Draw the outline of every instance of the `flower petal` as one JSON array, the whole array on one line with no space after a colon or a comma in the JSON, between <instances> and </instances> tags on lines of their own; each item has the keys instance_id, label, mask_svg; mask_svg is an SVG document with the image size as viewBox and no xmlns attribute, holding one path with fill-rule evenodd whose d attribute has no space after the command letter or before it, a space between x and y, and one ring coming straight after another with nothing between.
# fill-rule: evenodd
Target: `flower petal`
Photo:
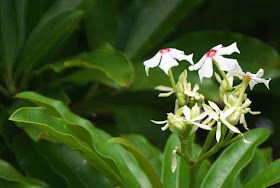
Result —
<instances>
[{"instance_id":1,"label":"flower petal","mask_svg":"<svg viewBox=\"0 0 280 188\"><path fill-rule=\"evenodd\" d=\"M191 119L190 108L186 106L184 106L183 113L187 120L190 120Z\"/></svg>"},{"instance_id":2,"label":"flower petal","mask_svg":"<svg viewBox=\"0 0 280 188\"><path fill-rule=\"evenodd\" d=\"M177 165L176 152L178 151L174 149L172 152L172 162L171 167L172 173L174 173L176 169Z\"/></svg>"},{"instance_id":3,"label":"flower petal","mask_svg":"<svg viewBox=\"0 0 280 188\"><path fill-rule=\"evenodd\" d=\"M253 90L254 86L258 83L256 81L252 80L249 82L250 89Z\"/></svg>"},{"instance_id":4,"label":"flower petal","mask_svg":"<svg viewBox=\"0 0 280 188\"><path fill-rule=\"evenodd\" d=\"M253 78L254 81L258 83L264 83L267 88L269 89L269 83L271 79L271 78L267 80L266 80L262 78Z\"/></svg>"},{"instance_id":5,"label":"flower petal","mask_svg":"<svg viewBox=\"0 0 280 188\"><path fill-rule=\"evenodd\" d=\"M257 115L262 113L259 111L251 111L250 109L249 113L253 115Z\"/></svg>"},{"instance_id":6,"label":"flower petal","mask_svg":"<svg viewBox=\"0 0 280 188\"><path fill-rule=\"evenodd\" d=\"M213 117L208 116L210 117L208 117L201 123L203 124L207 124L211 122L212 118Z\"/></svg>"},{"instance_id":7,"label":"flower petal","mask_svg":"<svg viewBox=\"0 0 280 188\"><path fill-rule=\"evenodd\" d=\"M200 128L207 130L211 130L211 127L207 125L201 124L196 122L192 122L193 124Z\"/></svg>"},{"instance_id":8,"label":"flower petal","mask_svg":"<svg viewBox=\"0 0 280 188\"><path fill-rule=\"evenodd\" d=\"M217 112L221 110L220 109L214 102L211 101L208 101L209 104L212 108L213 109Z\"/></svg>"},{"instance_id":9,"label":"flower petal","mask_svg":"<svg viewBox=\"0 0 280 188\"><path fill-rule=\"evenodd\" d=\"M236 66L237 63L238 65L238 61L236 59L226 58L223 57L219 55L215 55L213 59L216 61L219 66L220 69L225 71L229 71L234 69Z\"/></svg>"},{"instance_id":10,"label":"flower petal","mask_svg":"<svg viewBox=\"0 0 280 188\"><path fill-rule=\"evenodd\" d=\"M245 115L243 114L241 114L240 121L240 123L242 123L244 128L247 130L249 130L248 127L245 117Z\"/></svg>"},{"instance_id":11,"label":"flower petal","mask_svg":"<svg viewBox=\"0 0 280 188\"><path fill-rule=\"evenodd\" d=\"M220 44L216 46L210 49L214 50L220 50L222 48L222 44Z\"/></svg>"},{"instance_id":12,"label":"flower petal","mask_svg":"<svg viewBox=\"0 0 280 188\"><path fill-rule=\"evenodd\" d=\"M191 66L189 66L189 70L191 71L200 69L205 61L207 57L206 58L206 54L198 61L199 62Z\"/></svg>"},{"instance_id":13,"label":"flower petal","mask_svg":"<svg viewBox=\"0 0 280 188\"><path fill-rule=\"evenodd\" d=\"M244 134L241 133L242 138L243 142L248 144L251 143L250 141L246 140Z\"/></svg>"},{"instance_id":14,"label":"flower petal","mask_svg":"<svg viewBox=\"0 0 280 188\"><path fill-rule=\"evenodd\" d=\"M207 113L203 112L205 113L202 113L196 117L192 119L192 121L196 121L204 119L207 115ZM203 122L203 124L204 124L204 123Z\"/></svg>"},{"instance_id":15,"label":"flower petal","mask_svg":"<svg viewBox=\"0 0 280 188\"><path fill-rule=\"evenodd\" d=\"M221 117L223 117L225 119L229 116L235 111L236 107L230 107L229 109L225 110L226 111L221 113Z\"/></svg>"},{"instance_id":16,"label":"flower petal","mask_svg":"<svg viewBox=\"0 0 280 188\"><path fill-rule=\"evenodd\" d=\"M223 123L232 131L236 133L241 133L239 129L236 127L232 125L228 122L227 123L226 119L221 117L221 119L222 123Z\"/></svg>"},{"instance_id":17,"label":"flower petal","mask_svg":"<svg viewBox=\"0 0 280 188\"><path fill-rule=\"evenodd\" d=\"M238 63L234 65L233 69L229 71L228 76L229 77L231 77L236 76L240 78L238 79L243 79L243 77L245 74L239 64Z\"/></svg>"},{"instance_id":18,"label":"flower petal","mask_svg":"<svg viewBox=\"0 0 280 188\"><path fill-rule=\"evenodd\" d=\"M164 131L168 129L169 125L168 122L165 126L161 127L161 130Z\"/></svg>"},{"instance_id":19,"label":"flower petal","mask_svg":"<svg viewBox=\"0 0 280 188\"><path fill-rule=\"evenodd\" d=\"M213 73L213 68L212 59L210 58L206 58L205 62L201 68L200 68L198 72L201 82L202 82L202 81L204 77L208 78L212 77Z\"/></svg>"},{"instance_id":20,"label":"flower petal","mask_svg":"<svg viewBox=\"0 0 280 188\"><path fill-rule=\"evenodd\" d=\"M216 112L213 111L211 107L205 104L201 104L203 105L203 108L208 115L217 121L218 121L219 117Z\"/></svg>"},{"instance_id":21,"label":"flower petal","mask_svg":"<svg viewBox=\"0 0 280 188\"><path fill-rule=\"evenodd\" d=\"M235 52L239 53L240 55L240 52L238 48L237 49L237 45L235 41L234 43L233 43L230 45L226 47L220 48L217 52L218 55L230 55Z\"/></svg>"},{"instance_id":22,"label":"flower petal","mask_svg":"<svg viewBox=\"0 0 280 188\"><path fill-rule=\"evenodd\" d=\"M180 64L174 59L173 59L169 53L164 53L162 56L161 62L159 66L168 76L168 72L171 67L177 66Z\"/></svg>"},{"instance_id":23,"label":"flower petal","mask_svg":"<svg viewBox=\"0 0 280 188\"><path fill-rule=\"evenodd\" d=\"M257 73L256 72L256 77L261 78L264 74L264 70L263 69L259 69Z\"/></svg>"},{"instance_id":24,"label":"flower petal","mask_svg":"<svg viewBox=\"0 0 280 188\"><path fill-rule=\"evenodd\" d=\"M170 48L171 51L169 53L172 57L180 61L185 60L191 63L192 64L194 64L192 58L193 60L193 54L187 55L185 55L183 51L178 50L174 48Z\"/></svg>"},{"instance_id":25,"label":"flower petal","mask_svg":"<svg viewBox=\"0 0 280 188\"><path fill-rule=\"evenodd\" d=\"M175 92L172 91L170 92L165 93L161 93L157 96L160 97L167 97L173 94Z\"/></svg>"},{"instance_id":26,"label":"flower petal","mask_svg":"<svg viewBox=\"0 0 280 188\"><path fill-rule=\"evenodd\" d=\"M199 89L199 85L197 84L195 84L193 90L193 92L197 92Z\"/></svg>"},{"instance_id":27,"label":"flower petal","mask_svg":"<svg viewBox=\"0 0 280 188\"><path fill-rule=\"evenodd\" d=\"M145 70L148 77L149 74L149 68L153 68L159 65L161 57L161 54L158 52L154 57L148 60L144 61L144 63L143 63L145 67Z\"/></svg>"},{"instance_id":28,"label":"flower petal","mask_svg":"<svg viewBox=\"0 0 280 188\"><path fill-rule=\"evenodd\" d=\"M152 120L150 121L156 124L166 124L168 121L169 120L159 121Z\"/></svg>"},{"instance_id":29,"label":"flower petal","mask_svg":"<svg viewBox=\"0 0 280 188\"><path fill-rule=\"evenodd\" d=\"M164 91L173 91L173 88L172 87L162 86L164 85L160 85L156 87L155 86L155 90Z\"/></svg>"},{"instance_id":30,"label":"flower petal","mask_svg":"<svg viewBox=\"0 0 280 188\"><path fill-rule=\"evenodd\" d=\"M221 135L221 122L218 122L217 124L216 137L217 142L219 142Z\"/></svg>"}]
</instances>

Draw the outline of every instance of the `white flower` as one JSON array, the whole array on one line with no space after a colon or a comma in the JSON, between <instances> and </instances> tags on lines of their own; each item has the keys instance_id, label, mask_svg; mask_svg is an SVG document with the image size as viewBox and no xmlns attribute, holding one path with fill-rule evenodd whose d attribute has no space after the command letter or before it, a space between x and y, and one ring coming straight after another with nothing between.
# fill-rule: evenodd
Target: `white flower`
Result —
<instances>
[{"instance_id":1,"label":"white flower","mask_svg":"<svg viewBox=\"0 0 280 188\"><path fill-rule=\"evenodd\" d=\"M198 73L201 81L201 83L204 77L208 78L212 77L213 73L213 65L212 60L216 61L220 69L226 71L233 69L234 65L238 64L237 60L228 58L224 58L223 55L230 55L235 52L240 53L239 49L237 47L236 42L235 42L229 46L225 47L224 48L221 44L214 47L203 56L199 61L199 62L194 65L189 67L189 71L197 70L199 69Z\"/></svg>"},{"instance_id":2,"label":"white flower","mask_svg":"<svg viewBox=\"0 0 280 188\"><path fill-rule=\"evenodd\" d=\"M160 91L164 91L166 93L161 93L157 96L160 97L167 97L174 93L174 92L173 88L161 85L157 86L155 89Z\"/></svg>"},{"instance_id":3,"label":"white flower","mask_svg":"<svg viewBox=\"0 0 280 188\"><path fill-rule=\"evenodd\" d=\"M234 112L235 108L235 107L228 108L227 110L223 111L221 111L219 107L213 102L209 101L209 105L203 104L203 108L208 115L210 117L217 122L217 126L216 137L217 142L219 142L221 135L221 126L222 122L224 124L232 131L239 134L241 133L238 128L237 128L229 123L226 119L226 118Z\"/></svg>"},{"instance_id":4,"label":"white flower","mask_svg":"<svg viewBox=\"0 0 280 188\"><path fill-rule=\"evenodd\" d=\"M264 70L260 68L256 74L253 74L249 72L244 73L242 69L239 65L235 65L234 69L233 69L229 72L229 76L236 76L242 79L245 77L250 78L250 80L249 85L251 90L253 89L256 84L260 83L264 83L267 88L269 89L269 83L271 79L265 80L264 78L260 78L264 75Z\"/></svg>"},{"instance_id":5,"label":"white flower","mask_svg":"<svg viewBox=\"0 0 280 188\"><path fill-rule=\"evenodd\" d=\"M184 94L190 97L192 97L196 100L204 99L204 96L196 91L200 90L199 89L199 85L197 84L194 85L193 89L191 89L191 83L189 83L185 86L184 87Z\"/></svg>"},{"instance_id":6,"label":"white flower","mask_svg":"<svg viewBox=\"0 0 280 188\"><path fill-rule=\"evenodd\" d=\"M177 66L179 65L177 61L175 60L183 61L181 60L185 60L193 64L193 59L192 61L193 54L187 55L185 55L183 51L178 50L174 48L168 48L160 50L153 58L152 58L148 60L144 61L145 70L148 77L149 73L149 68L153 68L159 65L159 66L168 76L168 72L171 67Z\"/></svg>"}]
</instances>

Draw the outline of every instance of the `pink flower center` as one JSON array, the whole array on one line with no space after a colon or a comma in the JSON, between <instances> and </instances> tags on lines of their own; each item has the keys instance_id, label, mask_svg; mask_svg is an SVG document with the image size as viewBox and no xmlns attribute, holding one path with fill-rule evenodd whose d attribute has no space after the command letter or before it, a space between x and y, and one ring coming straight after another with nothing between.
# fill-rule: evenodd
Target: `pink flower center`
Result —
<instances>
[{"instance_id":1,"label":"pink flower center","mask_svg":"<svg viewBox=\"0 0 280 188\"><path fill-rule=\"evenodd\" d=\"M215 57L215 55L217 52L217 50L212 49L206 53L206 56L212 58L214 55Z\"/></svg>"},{"instance_id":2,"label":"pink flower center","mask_svg":"<svg viewBox=\"0 0 280 188\"><path fill-rule=\"evenodd\" d=\"M170 52L170 48L165 48L167 49L161 49L160 52L162 54Z\"/></svg>"}]
</instances>

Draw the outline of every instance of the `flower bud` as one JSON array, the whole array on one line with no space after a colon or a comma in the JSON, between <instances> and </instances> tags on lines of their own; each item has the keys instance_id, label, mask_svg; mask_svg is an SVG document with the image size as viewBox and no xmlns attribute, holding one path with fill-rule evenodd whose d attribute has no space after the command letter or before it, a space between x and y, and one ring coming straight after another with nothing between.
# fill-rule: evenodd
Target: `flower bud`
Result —
<instances>
[{"instance_id":1,"label":"flower bud","mask_svg":"<svg viewBox=\"0 0 280 188\"><path fill-rule=\"evenodd\" d=\"M171 113L169 113L168 116L168 122L170 131L176 134L180 137L182 138L183 137L187 134L187 130L188 128L187 124L186 124L181 120L173 114Z\"/></svg>"},{"instance_id":2,"label":"flower bud","mask_svg":"<svg viewBox=\"0 0 280 188\"><path fill-rule=\"evenodd\" d=\"M191 119L192 119L200 115L200 111L201 109L197 104L197 102L191 109Z\"/></svg>"},{"instance_id":3,"label":"flower bud","mask_svg":"<svg viewBox=\"0 0 280 188\"><path fill-rule=\"evenodd\" d=\"M226 118L226 119L230 124L234 125L238 124L238 122L240 119L242 113L240 112L242 112L242 108L240 107L238 107L231 115Z\"/></svg>"},{"instance_id":4,"label":"flower bud","mask_svg":"<svg viewBox=\"0 0 280 188\"><path fill-rule=\"evenodd\" d=\"M179 106L181 106L185 105L186 101L185 98L183 85L179 82L178 81L177 88L177 97Z\"/></svg>"},{"instance_id":5,"label":"flower bud","mask_svg":"<svg viewBox=\"0 0 280 188\"><path fill-rule=\"evenodd\" d=\"M187 70L186 69L180 74L179 78L178 83L181 83L183 86L186 82L187 76Z\"/></svg>"}]
</instances>

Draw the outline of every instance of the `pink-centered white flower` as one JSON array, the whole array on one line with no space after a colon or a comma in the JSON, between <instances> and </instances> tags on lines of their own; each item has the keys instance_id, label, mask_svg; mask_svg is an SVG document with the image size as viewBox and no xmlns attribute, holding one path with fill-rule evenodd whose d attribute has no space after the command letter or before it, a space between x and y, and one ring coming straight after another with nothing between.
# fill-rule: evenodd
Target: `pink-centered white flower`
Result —
<instances>
[{"instance_id":1,"label":"pink-centered white flower","mask_svg":"<svg viewBox=\"0 0 280 188\"><path fill-rule=\"evenodd\" d=\"M193 58L193 54L187 55L185 55L183 51L175 49L176 48L165 48L167 49L162 49L158 52L156 54L154 57L148 60L144 61L145 70L148 77L149 73L149 69L158 66L168 75L168 72L171 67L177 66L180 64L176 61L178 60L179 61L185 60L191 63L192 64L194 64L192 58Z\"/></svg>"},{"instance_id":2,"label":"pink-centered white flower","mask_svg":"<svg viewBox=\"0 0 280 188\"><path fill-rule=\"evenodd\" d=\"M268 80L262 78L264 74L264 70L260 68L256 74L253 74L249 72L244 73L242 69L238 64L230 71L229 72L229 76L238 76L242 81L244 77L250 78L250 80L249 85L251 90L253 89L256 84L261 83L265 84L265 85L269 90L269 83L271 79L270 77Z\"/></svg>"},{"instance_id":3,"label":"pink-centered white flower","mask_svg":"<svg viewBox=\"0 0 280 188\"><path fill-rule=\"evenodd\" d=\"M213 61L215 61L218 65L221 70L228 71L232 70L234 68L235 64L238 64L238 60L229 58L224 58L223 55L230 55L235 52L240 53L239 49L237 47L236 42L235 42L229 46L225 47L224 48L221 44L214 47L203 56L199 61L199 62L194 65L189 67L189 71L197 70L199 69L198 73L201 81L201 83L204 77L208 78L212 77L213 73Z\"/></svg>"}]
</instances>

